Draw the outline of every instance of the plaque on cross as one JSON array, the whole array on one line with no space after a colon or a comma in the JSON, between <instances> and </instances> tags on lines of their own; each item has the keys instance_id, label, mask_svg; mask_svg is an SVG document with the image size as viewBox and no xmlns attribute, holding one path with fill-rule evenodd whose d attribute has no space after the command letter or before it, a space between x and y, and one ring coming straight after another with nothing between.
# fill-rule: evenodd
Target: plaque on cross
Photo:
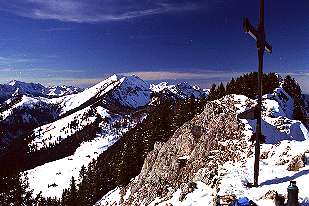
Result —
<instances>
[{"instance_id":1,"label":"plaque on cross","mask_svg":"<svg viewBox=\"0 0 309 206\"><path fill-rule=\"evenodd\" d=\"M254 171L254 181L253 186L258 186L259 167L260 149L260 141L262 134L261 122L262 118L261 119L262 101L262 86L263 64L263 58L265 49L268 53L272 53L272 46L268 43L266 41L266 37L264 27L264 0L260 0L260 10L259 23L256 29L250 22L248 18L245 18L243 23L244 31L249 34L256 40L256 44L258 51L258 60L259 64L258 71L258 94L257 115L256 120L257 118L256 129L255 154Z\"/></svg>"}]
</instances>

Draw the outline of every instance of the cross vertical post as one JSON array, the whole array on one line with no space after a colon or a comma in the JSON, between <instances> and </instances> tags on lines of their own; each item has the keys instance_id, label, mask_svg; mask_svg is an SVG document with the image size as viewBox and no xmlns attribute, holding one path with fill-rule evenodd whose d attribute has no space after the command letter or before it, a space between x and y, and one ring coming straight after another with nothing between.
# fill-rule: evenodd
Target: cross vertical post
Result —
<instances>
[{"instance_id":1,"label":"cross vertical post","mask_svg":"<svg viewBox=\"0 0 309 206\"><path fill-rule=\"evenodd\" d=\"M253 186L258 186L259 167L260 151L260 142L262 135L262 130L261 126L262 120L261 114L262 114L262 87L263 65L263 58L265 49L268 53L272 53L272 47L265 41L266 37L264 27L264 0L260 0L260 9L259 24L256 30L249 21L247 17L246 19L245 17L243 25L244 27L244 31L249 34L256 40L256 44L258 51L258 64L259 62L258 71L258 94L257 115L256 132L255 151L254 174L254 181Z\"/></svg>"}]
</instances>

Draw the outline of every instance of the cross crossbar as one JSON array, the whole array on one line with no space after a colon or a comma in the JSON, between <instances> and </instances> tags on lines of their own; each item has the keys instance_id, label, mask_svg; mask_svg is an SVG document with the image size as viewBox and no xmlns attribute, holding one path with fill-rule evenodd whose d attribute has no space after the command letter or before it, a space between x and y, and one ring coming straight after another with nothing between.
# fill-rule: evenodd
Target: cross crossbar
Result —
<instances>
[{"instance_id":1,"label":"cross crossbar","mask_svg":"<svg viewBox=\"0 0 309 206\"><path fill-rule=\"evenodd\" d=\"M263 32L260 32L253 27L248 18L245 18L243 23L243 27L246 34L247 33L258 42L260 42L262 39ZM264 41L264 48L268 53L272 53L272 47L268 42Z\"/></svg>"}]
</instances>

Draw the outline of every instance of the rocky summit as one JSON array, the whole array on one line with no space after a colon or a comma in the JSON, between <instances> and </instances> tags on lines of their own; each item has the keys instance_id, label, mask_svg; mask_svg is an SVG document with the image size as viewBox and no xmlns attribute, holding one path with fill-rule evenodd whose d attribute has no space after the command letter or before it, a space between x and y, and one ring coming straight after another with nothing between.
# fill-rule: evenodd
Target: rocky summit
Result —
<instances>
[{"instance_id":1,"label":"rocky summit","mask_svg":"<svg viewBox=\"0 0 309 206\"><path fill-rule=\"evenodd\" d=\"M293 99L283 88L276 88L272 93L263 96L263 135L265 135L265 142L261 146L260 176L261 186L257 188L251 188L249 183L253 181L254 144L251 140L255 130L255 120L241 119L239 114L252 108L256 105L256 101L242 95L228 95L216 100L207 103L203 112L181 126L167 142L157 142L152 150L147 156L141 171L129 184L123 187L118 187L103 197L96 205L214 205L218 202L231 201L237 198L245 196L249 198L258 205L275 205L275 198L265 198L270 191L274 190L276 194L285 195L289 181L295 178L299 179L299 186L305 188L304 181L308 179L307 172L309 167L305 161L309 146L309 140L308 131L303 123L297 120L290 119L293 112ZM300 197L304 202L308 194L304 191L300 193Z\"/></svg>"},{"instance_id":2,"label":"rocky summit","mask_svg":"<svg viewBox=\"0 0 309 206\"><path fill-rule=\"evenodd\" d=\"M156 143L153 151L148 154L141 172L128 186L123 189L123 194L128 189L130 194L123 202L124 205L132 205L144 203L147 205L158 198L162 201L170 199L177 189L181 188L181 198L185 198L186 194L188 194L194 182L200 181L212 187L216 187L218 183L218 174L219 166L228 161L240 160L241 154L247 147L245 140L245 136L242 132L245 125L237 120L237 115L232 95L221 102L225 105L214 102L207 104L205 110L199 115L190 121L186 123L176 131L172 138L165 143Z\"/></svg>"}]
</instances>

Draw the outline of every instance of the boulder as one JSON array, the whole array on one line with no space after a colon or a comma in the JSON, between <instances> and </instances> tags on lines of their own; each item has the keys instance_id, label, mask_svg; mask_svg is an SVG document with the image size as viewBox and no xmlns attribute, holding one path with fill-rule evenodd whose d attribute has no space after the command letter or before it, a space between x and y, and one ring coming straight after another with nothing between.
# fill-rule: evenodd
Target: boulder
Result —
<instances>
[{"instance_id":1,"label":"boulder","mask_svg":"<svg viewBox=\"0 0 309 206\"><path fill-rule=\"evenodd\" d=\"M297 171L301 168L305 166L305 156L304 154L300 154L300 155L295 156L290 160L287 170L290 171Z\"/></svg>"}]
</instances>

